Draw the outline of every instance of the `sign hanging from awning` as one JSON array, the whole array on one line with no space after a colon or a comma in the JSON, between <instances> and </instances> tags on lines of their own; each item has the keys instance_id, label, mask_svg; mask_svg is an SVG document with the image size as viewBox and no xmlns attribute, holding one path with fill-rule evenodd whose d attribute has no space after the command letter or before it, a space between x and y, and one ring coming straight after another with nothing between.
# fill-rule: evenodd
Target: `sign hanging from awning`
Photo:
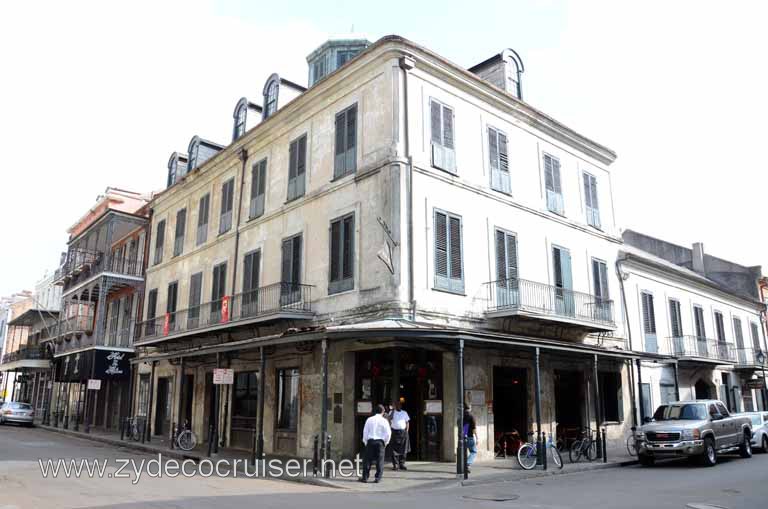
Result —
<instances>
[{"instance_id":1,"label":"sign hanging from awning","mask_svg":"<svg viewBox=\"0 0 768 509\"><path fill-rule=\"evenodd\" d=\"M134 353L112 350L92 350L76 353L57 358L57 373L56 380L60 382L76 382L91 379L107 380L112 379L121 379L129 377L130 371L130 359Z\"/></svg>"}]
</instances>

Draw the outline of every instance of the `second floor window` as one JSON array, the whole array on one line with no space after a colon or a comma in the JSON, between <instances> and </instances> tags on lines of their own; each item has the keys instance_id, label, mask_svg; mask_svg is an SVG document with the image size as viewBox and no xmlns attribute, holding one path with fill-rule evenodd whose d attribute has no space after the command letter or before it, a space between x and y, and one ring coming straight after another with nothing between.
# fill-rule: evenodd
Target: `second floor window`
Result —
<instances>
[{"instance_id":1,"label":"second floor window","mask_svg":"<svg viewBox=\"0 0 768 509\"><path fill-rule=\"evenodd\" d=\"M560 172L560 160L548 154L544 154L544 167L546 195L547 209L552 212L561 215L564 213L564 208Z\"/></svg>"},{"instance_id":2,"label":"second floor window","mask_svg":"<svg viewBox=\"0 0 768 509\"><path fill-rule=\"evenodd\" d=\"M266 182L267 160L264 159L253 165L251 173L251 192L249 208L249 218L255 218L263 215L265 208L265 194Z\"/></svg>"},{"instance_id":3,"label":"second floor window","mask_svg":"<svg viewBox=\"0 0 768 509\"><path fill-rule=\"evenodd\" d=\"M289 152L289 168L287 198L288 201L301 197L305 194L305 181L306 167L307 145L307 138L306 134L290 143Z\"/></svg>"},{"instance_id":4,"label":"second floor window","mask_svg":"<svg viewBox=\"0 0 768 509\"><path fill-rule=\"evenodd\" d=\"M207 193L199 200L196 239L196 245L200 245L206 242L208 233L210 201L210 193Z\"/></svg>"},{"instance_id":5,"label":"second floor window","mask_svg":"<svg viewBox=\"0 0 768 509\"><path fill-rule=\"evenodd\" d=\"M169 316L169 320L170 330L173 330L176 323L176 316L178 296L178 282L174 281L168 285L167 295L166 312Z\"/></svg>"},{"instance_id":6,"label":"second floor window","mask_svg":"<svg viewBox=\"0 0 768 509\"><path fill-rule=\"evenodd\" d=\"M211 323L216 323L220 321L221 317L222 301L225 295L226 289L226 280L227 264L225 262L214 266L212 276L211 301L210 305Z\"/></svg>"},{"instance_id":7,"label":"second floor window","mask_svg":"<svg viewBox=\"0 0 768 509\"><path fill-rule=\"evenodd\" d=\"M744 354L744 338L743 334L742 323L740 319L736 317L733 317L733 322L734 336L736 345L739 350L739 355L741 358Z\"/></svg>"},{"instance_id":8,"label":"second floor window","mask_svg":"<svg viewBox=\"0 0 768 509\"><path fill-rule=\"evenodd\" d=\"M350 214L333 221L330 228L330 250L329 287L328 294L354 289L354 214Z\"/></svg>"},{"instance_id":9,"label":"second floor window","mask_svg":"<svg viewBox=\"0 0 768 509\"><path fill-rule=\"evenodd\" d=\"M511 182L509 169L507 136L499 130L489 127L488 129L489 149L491 176L491 185L492 189L506 193L511 193Z\"/></svg>"},{"instance_id":10,"label":"second floor window","mask_svg":"<svg viewBox=\"0 0 768 509\"><path fill-rule=\"evenodd\" d=\"M721 312L717 311L714 313L717 341L722 343L726 342L724 322L723 316Z\"/></svg>"},{"instance_id":11,"label":"second floor window","mask_svg":"<svg viewBox=\"0 0 768 509\"><path fill-rule=\"evenodd\" d=\"M243 265L243 275L242 298L241 312L243 316L252 316L258 313L259 287L259 272L261 253L259 249L245 254Z\"/></svg>"},{"instance_id":12,"label":"second floor window","mask_svg":"<svg viewBox=\"0 0 768 509\"><path fill-rule=\"evenodd\" d=\"M301 275L302 239L301 234L282 240L281 257L281 300L283 304L297 302L301 297L300 291Z\"/></svg>"},{"instance_id":13,"label":"second floor window","mask_svg":"<svg viewBox=\"0 0 768 509\"><path fill-rule=\"evenodd\" d=\"M178 256L183 253L186 225L186 208L177 211L175 230L174 244L174 248L173 255Z\"/></svg>"},{"instance_id":14,"label":"second floor window","mask_svg":"<svg viewBox=\"0 0 768 509\"><path fill-rule=\"evenodd\" d=\"M456 293L464 293L462 230L461 217L437 210L434 213L434 234L435 288Z\"/></svg>"},{"instance_id":15,"label":"second floor window","mask_svg":"<svg viewBox=\"0 0 768 509\"><path fill-rule=\"evenodd\" d=\"M157 223L156 230L155 246L154 257L153 263L156 265L161 263L163 258L163 251L165 230L166 220L162 220Z\"/></svg>"},{"instance_id":16,"label":"second floor window","mask_svg":"<svg viewBox=\"0 0 768 509\"><path fill-rule=\"evenodd\" d=\"M234 178L231 178L222 185L221 198L221 206L219 228L219 234L222 234L230 230L232 226L233 205L234 193Z\"/></svg>"},{"instance_id":17,"label":"second floor window","mask_svg":"<svg viewBox=\"0 0 768 509\"><path fill-rule=\"evenodd\" d=\"M670 319L671 333L673 338L683 338L683 331L681 315L681 310L680 301L673 299L669 299L669 305Z\"/></svg>"},{"instance_id":18,"label":"second floor window","mask_svg":"<svg viewBox=\"0 0 768 509\"><path fill-rule=\"evenodd\" d=\"M608 274L606 262L596 259L592 259L592 265L593 281L594 295L603 302L609 299Z\"/></svg>"},{"instance_id":19,"label":"second floor window","mask_svg":"<svg viewBox=\"0 0 768 509\"><path fill-rule=\"evenodd\" d=\"M153 336L157 334L157 329L155 321L156 313L158 292L157 289L151 289L147 295L147 311L146 316L147 320L146 325L145 336Z\"/></svg>"},{"instance_id":20,"label":"second floor window","mask_svg":"<svg viewBox=\"0 0 768 509\"><path fill-rule=\"evenodd\" d=\"M334 170L334 178L339 178L356 171L356 143L357 105L355 104L336 115L335 124L335 147Z\"/></svg>"},{"instance_id":21,"label":"second floor window","mask_svg":"<svg viewBox=\"0 0 768 509\"><path fill-rule=\"evenodd\" d=\"M750 323L751 337L752 341L755 352L763 350L760 343L760 335L758 323L752 322Z\"/></svg>"},{"instance_id":22,"label":"second floor window","mask_svg":"<svg viewBox=\"0 0 768 509\"><path fill-rule=\"evenodd\" d=\"M656 327L654 303L654 299L652 293L643 292L641 294L642 302L643 324L643 328L645 340L645 352L656 353L658 352L658 347L656 333Z\"/></svg>"},{"instance_id":23,"label":"second floor window","mask_svg":"<svg viewBox=\"0 0 768 509\"><path fill-rule=\"evenodd\" d=\"M455 147L454 114L453 109L434 100L430 100L430 106L432 165L435 167L456 174Z\"/></svg>"},{"instance_id":24,"label":"second floor window","mask_svg":"<svg viewBox=\"0 0 768 509\"><path fill-rule=\"evenodd\" d=\"M705 327L704 318L703 308L699 306L694 306L694 321L695 331L697 338L702 340L706 338L706 331Z\"/></svg>"},{"instance_id":25,"label":"second floor window","mask_svg":"<svg viewBox=\"0 0 768 509\"><path fill-rule=\"evenodd\" d=\"M588 224L596 228L601 228L600 218L597 190L597 178L587 173L583 173L585 202L586 218Z\"/></svg>"},{"instance_id":26,"label":"second floor window","mask_svg":"<svg viewBox=\"0 0 768 509\"><path fill-rule=\"evenodd\" d=\"M199 319L200 307L202 296L202 284L203 272L192 274L190 281L190 285L188 305L188 319L191 323L189 328L197 327L197 320Z\"/></svg>"}]
</instances>

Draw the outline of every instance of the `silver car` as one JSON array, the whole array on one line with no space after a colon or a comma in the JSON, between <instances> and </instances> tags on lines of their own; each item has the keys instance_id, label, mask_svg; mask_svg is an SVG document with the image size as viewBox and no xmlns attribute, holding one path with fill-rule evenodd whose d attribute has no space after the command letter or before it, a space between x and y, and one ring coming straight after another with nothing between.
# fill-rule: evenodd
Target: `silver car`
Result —
<instances>
[{"instance_id":1,"label":"silver car","mask_svg":"<svg viewBox=\"0 0 768 509\"><path fill-rule=\"evenodd\" d=\"M30 426L33 426L34 416L34 411L31 405L27 403L17 402L7 402L0 406L0 424L10 423L23 424Z\"/></svg>"},{"instance_id":2,"label":"silver car","mask_svg":"<svg viewBox=\"0 0 768 509\"><path fill-rule=\"evenodd\" d=\"M753 432L751 443L754 448L759 448L761 452L768 453L768 412L747 412L740 414L750 418L752 422L752 434Z\"/></svg>"}]
</instances>

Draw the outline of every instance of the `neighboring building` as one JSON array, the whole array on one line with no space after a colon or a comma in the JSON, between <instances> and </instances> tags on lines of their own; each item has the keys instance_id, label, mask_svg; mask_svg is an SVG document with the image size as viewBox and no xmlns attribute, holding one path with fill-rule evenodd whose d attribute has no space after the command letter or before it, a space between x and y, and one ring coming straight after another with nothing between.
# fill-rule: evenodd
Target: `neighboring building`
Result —
<instances>
[{"instance_id":1,"label":"neighboring building","mask_svg":"<svg viewBox=\"0 0 768 509\"><path fill-rule=\"evenodd\" d=\"M678 399L717 398L725 402L731 411L749 411L766 408L763 391L758 388L764 381L758 353L767 351L762 320L765 308L758 284L761 274L760 267L746 267L705 254L702 244L698 243L688 248L629 230L623 234L624 243L617 268L624 276L623 284L633 349L647 353L650 357L639 363L641 374L639 380L640 409L643 417L650 417L657 406Z\"/></svg>"},{"instance_id":2,"label":"neighboring building","mask_svg":"<svg viewBox=\"0 0 768 509\"><path fill-rule=\"evenodd\" d=\"M23 313L24 309L16 309L16 314L14 314L14 306L19 303L28 301L32 297L32 292L25 290L6 297L0 297L0 400L9 399L12 397L13 388L16 381L16 374L14 370L2 370L2 360L6 353L12 351L14 339L14 334L9 334L10 329L9 322L13 320L18 314Z\"/></svg>"},{"instance_id":3,"label":"neighboring building","mask_svg":"<svg viewBox=\"0 0 768 509\"><path fill-rule=\"evenodd\" d=\"M153 199L144 317L134 342L138 350L133 414L148 419L152 434L169 437L173 424L188 421L202 442L208 439L210 426L218 429L221 445L250 449L254 432L263 452L310 457L315 435L329 433L333 455L352 456L360 449L361 426L375 404L400 399L411 416L412 457L427 460L455 459L457 419L463 399L470 403L478 423L480 457L490 459L509 435L538 429L559 437L584 427L607 427L610 445L622 445L635 419L629 373L632 358L623 325L623 309L613 302L621 293L614 266L622 241L614 219L610 169L615 153L520 101L522 62L505 52L478 65L490 82L403 38L391 35L371 44L364 40L343 42L363 50L333 69L314 67L321 57L333 64L334 40L310 54L310 88L284 101L285 81L273 74L264 88L263 120L170 185ZM233 387L213 384L215 366L234 369ZM495 85L497 76L515 76L505 88Z\"/></svg>"},{"instance_id":4,"label":"neighboring building","mask_svg":"<svg viewBox=\"0 0 768 509\"><path fill-rule=\"evenodd\" d=\"M116 428L128 409L130 370L129 362L133 354L133 329L144 280L143 270L146 246L150 196L108 187L85 215L70 228L67 254L60 269L56 271L55 282L62 287L61 318L56 336L51 341L54 353L55 384L52 389L51 409L54 424L77 429L87 416L88 424L108 428ZM101 379L101 390L85 391L88 379ZM87 405L86 398L93 399Z\"/></svg>"}]
</instances>

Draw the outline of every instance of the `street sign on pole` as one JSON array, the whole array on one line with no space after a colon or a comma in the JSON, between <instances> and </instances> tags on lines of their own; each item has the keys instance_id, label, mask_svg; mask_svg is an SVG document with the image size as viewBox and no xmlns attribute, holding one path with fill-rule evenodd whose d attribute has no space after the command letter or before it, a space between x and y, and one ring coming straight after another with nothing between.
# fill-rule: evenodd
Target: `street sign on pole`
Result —
<instances>
[{"instance_id":1,"label":"street sign on pole","mask_svg":"<svg viewBox=\"0 0 768 509\"><path fill-rule=\"evenodd\" d=\"M101 386L101 380L99 379L90 379L88 380L87 389L90 390L96 390L96 391L100 390Z\"/></svg>"},{"instance_id":2,"label":"street sign on pole","mask_svg":"<svg viewBox=\"0 0 768 509\"><path fill-rule=\"evenodd\" d=\"M216 368L213 373L213 383L216 385L229 385L233 384L234 380L234 369Z\"/></svg>"}]
</instances>

